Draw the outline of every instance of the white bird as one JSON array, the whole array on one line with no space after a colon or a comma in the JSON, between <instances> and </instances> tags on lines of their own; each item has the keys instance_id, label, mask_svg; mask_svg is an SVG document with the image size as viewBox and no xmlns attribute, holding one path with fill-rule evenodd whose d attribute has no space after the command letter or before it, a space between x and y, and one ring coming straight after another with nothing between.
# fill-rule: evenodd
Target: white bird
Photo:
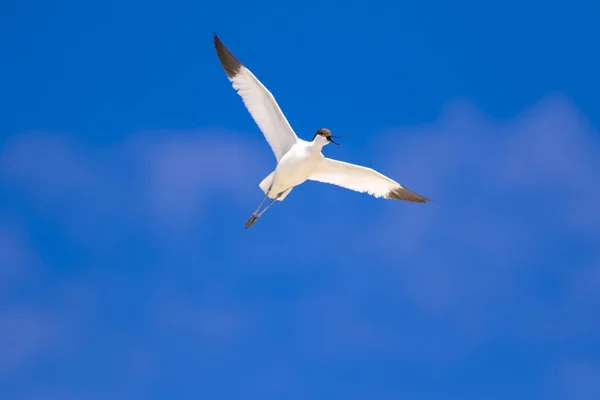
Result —
<instances>
[{"instance_id":1,"label":"white bird","mask_svg":"<svg viewBox=\"0 0 600 400\"><path fill-rule=\"evenodd\" d=\"M224 45L215 33L214 44L221 64L234 88L241 97L247 109L265 137L275 155L277 162L275 170L265 177L259 185L265 196L256 210L246 222L246 228L252 226L261 215L277 200L282 201L293 188L308 180L332 184L377 197L424 203L430 200L407 189L395 181L372 169L324 157L321 151L323 147L331 142L338 144L329 130L324 128L318 130L310 142L298 138L270 92ZM263 210L259 212L267 197L273 200Z\"/></svg>"}]
</instances>

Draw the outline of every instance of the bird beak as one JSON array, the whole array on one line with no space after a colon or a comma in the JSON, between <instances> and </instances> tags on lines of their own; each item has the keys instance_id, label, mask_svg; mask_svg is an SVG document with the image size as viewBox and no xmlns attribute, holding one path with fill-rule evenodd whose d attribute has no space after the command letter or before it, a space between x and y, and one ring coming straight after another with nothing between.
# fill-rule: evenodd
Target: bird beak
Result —
<instances>
[{"instance_id":1,"label":"bird beak","mask_svg":"<svg viewBox=\"0 0 600 400\"><path fill-rule=\"evenodd\" d=\"M344 145L339 143L338 143L334 140L332 139L335 138L341 138L345 136L345 135L338 136L330 135L329 137L329 141L330 141L337 145Z\"/></svg>"}]
</instances>

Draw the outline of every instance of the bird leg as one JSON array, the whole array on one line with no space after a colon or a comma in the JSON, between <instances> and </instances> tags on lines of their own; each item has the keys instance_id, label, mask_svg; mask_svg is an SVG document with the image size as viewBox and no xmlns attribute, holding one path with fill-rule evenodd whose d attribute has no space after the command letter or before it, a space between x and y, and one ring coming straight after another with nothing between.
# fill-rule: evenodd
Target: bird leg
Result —
<instances>
[{"instance_id":1,"label":"bird leg","mask_svg":"<svg viewBox=\"0 0 600 400\"><path fill-rule=\"evenodd\" d=\"M247 220L246 225L246 229L253 225L255 222L260 216L258 213L258 212L266 200L268 196L268 190L263 199L260 203L258 207L255 212L252 213L251 217Z\"/></svg>"},{"instance_id":2,"label":"bird leg","mask_svg":"<svg viewBox=\"0 0 600 400\"><path fill-rule=\"evenodd\" d=\"M267 210L280 198L283 192L279 193L259 214L258 211L268 196L266 194L265 197L257 209L246 222L246 229L247 229L253 225L264 213Z\"/></svg>"},{"instance_id":3,"label":"bird leg","mask_svg":"<svg viewBox=\"0 0 600 400\"><path fill-rule=\"evenodd\" d=\"M274 204L276 200L278 200L281 195L281 192L276 198L271 200L271 201L258 215L258 217L262 216L262 214L266 211Z\"/></svg>"},{"instance_id":4,"label":"bird leg","mask_svg":"<svg viewBox=\"0 0 600 400\"><path fill-rule=\"evenodd\" d=\"M247 221L245 225L246 229L247 229L253 225L259 217L256 213L253 213L249 219Z\"/></svg>"}]
</instances>

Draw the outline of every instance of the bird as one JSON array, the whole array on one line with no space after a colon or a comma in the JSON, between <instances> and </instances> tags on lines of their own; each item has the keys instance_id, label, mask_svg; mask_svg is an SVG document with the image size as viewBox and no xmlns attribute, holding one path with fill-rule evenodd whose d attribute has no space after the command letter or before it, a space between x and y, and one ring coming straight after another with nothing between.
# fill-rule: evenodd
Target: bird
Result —
<instances>
[{"instance_id":1,"label":"bird","mask_svg":"<svg viewBox=\"0 0 600 400\"><path fill-rule=\"evenodd\" d=\"M277 162L275 169L258 184L265 196L245 224L247 230L277 201L282 201L289 195L293 188L308 180L335 185L358 192L367 193L377 198L392 199L418 203L425 203L432 200L410 190L388 177L373 169L325 157L322 153L323 148L330 143L341 145L334 140L343 136L333 136L329 129L321 128L317 130L311 141L300 139L290 125L272 94L245 65L240 62L222 42L216 33L212 33L216 53L228 79L239 96L253 119L258 126L272 150ZM265 208L261 209L267 198L272 199Z\"/></svg>"}]
</instances>

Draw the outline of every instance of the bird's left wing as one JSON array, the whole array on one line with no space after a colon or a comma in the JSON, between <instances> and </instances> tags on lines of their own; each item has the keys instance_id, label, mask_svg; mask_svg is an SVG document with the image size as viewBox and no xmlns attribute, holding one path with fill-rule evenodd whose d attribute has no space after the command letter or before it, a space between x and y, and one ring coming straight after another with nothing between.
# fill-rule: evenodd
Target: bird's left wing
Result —
<instances>
[{"instance_id":1,"label":"bird's left wing","mask_svg":"<svg viewBox=\"0 0 600 400\"><path fill-rule=\"evenodd\" d=\"M407 189L391 179L373 169L328 158L324 158L318 166L316 171L310 176L310 180L337 185L355 191L363 193L367 193L376 197L382 197L386 199L394 199L412 202L423 202L431 200Z\"/></svg>"},{"instance_id":2,"label":"bird's left wing","mask_svg":"<svg viewBox=\"0 0 600 400\"><path fill-rule=\"evenodd\" d=\"M217 54L230 82L241 97L246 107L265 137L276 157L277 161L298 141L297 137L270 91L242 64L236 58L224 45L215 33L214 43Z\"/></svg>"}]
</instances>

